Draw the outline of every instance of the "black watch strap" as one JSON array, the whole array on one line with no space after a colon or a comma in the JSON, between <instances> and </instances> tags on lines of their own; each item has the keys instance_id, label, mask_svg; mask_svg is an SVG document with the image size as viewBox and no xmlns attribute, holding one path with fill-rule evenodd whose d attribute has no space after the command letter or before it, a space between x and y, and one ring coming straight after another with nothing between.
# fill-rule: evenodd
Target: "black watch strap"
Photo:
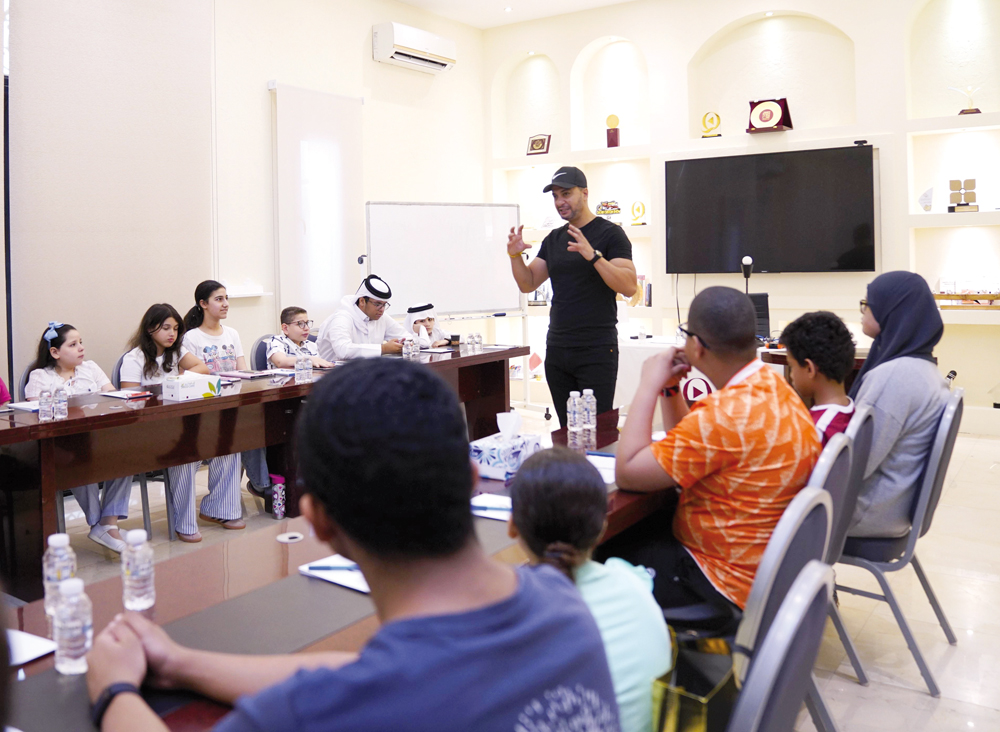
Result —
<instances>
[{"instance_id":1,"label":"black watch strap","mask_svg":"<svg viewBox=\"0 0 1000 732\"><path fill-rule=\"evenodd\" d=\"M110 685L105 689L91 707L91 718L94 726L100 729L103 718L110 704L115 697L122 693L134 693L141 696L140 689L131 683L123 682Z\"/></svg>"},{"instance_id":2,"label":"black watch strap","mask_svg":"<svg viewBox=\"0 0 1000 732\"><path fill-rule=\"evenodd\" d=\"M665 397L672 397L678 394L680 390L679 384L674 386L668 387L663 388L661 393Z\"/></svg>"},{"instance_id":3,"label":"black watch strap","mask_svg":"<svg viewBox=\"0 0 1000 732\"><path fill-rule=\"evenodd\" d=\"M603 258L603 254L599 250L595 250L594 257L587 261L592 265L596 265L599 260Z\"/></svg>"}]
</instances>

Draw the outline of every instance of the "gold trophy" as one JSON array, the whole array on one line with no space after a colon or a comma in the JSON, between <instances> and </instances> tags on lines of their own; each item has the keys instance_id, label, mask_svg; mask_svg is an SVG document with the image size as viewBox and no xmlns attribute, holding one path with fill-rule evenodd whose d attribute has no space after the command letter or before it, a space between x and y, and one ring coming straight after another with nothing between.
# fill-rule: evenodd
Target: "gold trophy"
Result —
<instances>
[{"instance_id":1,"label":"gold trophy","mask_svg":"<svg viewBox=\"0 0 1000 732\"><path fill-rule=\"evenodd\" d=\"M721 126L721 116L714 112L710 112L703 115L702 122L703 131L702 138L712 138L721 136L721 133L715 132Z\"/></svg>"}]
</instances>

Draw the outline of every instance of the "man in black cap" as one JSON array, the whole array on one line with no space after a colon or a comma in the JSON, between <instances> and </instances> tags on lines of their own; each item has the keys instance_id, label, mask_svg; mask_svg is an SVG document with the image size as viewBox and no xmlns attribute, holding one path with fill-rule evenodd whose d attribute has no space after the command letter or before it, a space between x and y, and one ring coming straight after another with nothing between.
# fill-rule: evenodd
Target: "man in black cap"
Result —
<instances>
[{"instance_id":1,"label":"man in black cap","mask_svg":"<svg viewBox=\"0 0 1000 732\"><path fill-rule=\"evenodd\" d=\"M589 208L586 176L580 169L567 166L559 169L542 192L551 191L557 212L568 223L549 233L543 241L537 257L528 265L522 255L531 246L522 239L521 227L511 230L507 245L514 277L520 290L526 293L533 291L551 277L553 295L546 349L545 371L546 378L561 425L566 427L566 406L570 391L593 388L599 413L612 409L618 366L616 293L631 297L637 289L636 271L632 262L631 244L621 227L595 215Z\"/></svg>"}]
</instances>

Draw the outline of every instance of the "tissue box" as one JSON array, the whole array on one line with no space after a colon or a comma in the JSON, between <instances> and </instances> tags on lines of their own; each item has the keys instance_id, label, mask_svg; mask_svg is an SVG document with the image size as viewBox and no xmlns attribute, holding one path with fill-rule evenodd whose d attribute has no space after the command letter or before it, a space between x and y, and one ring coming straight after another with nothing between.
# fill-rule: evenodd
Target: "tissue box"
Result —
<instances>
[{"instance_id":1,"label":"tissue box","mask_svg":"<svg viewBox=\"0 0 1000 732\"><path fill-rule=\"evenodd\" d=\"M181 401L216 397L220 395L222 387L221 380L218 376L193 373L188 373L178 376L169 376L164 379L162 386L162 399L169 401Z\"/></svg>"},{"instance_id":2,"label":"tissue box","mask_svg":"<svg viewBox=\"0 0 1000 732\"><path fill-rule=\"evenodd\" d=\"M541 437L537 435L518 435L506 440L498 433L470 442L470 455L473 461L477 463L480 475L486 478L504 480L513 475L528 457L542 449Z\"/></svg>"}]
</instances>

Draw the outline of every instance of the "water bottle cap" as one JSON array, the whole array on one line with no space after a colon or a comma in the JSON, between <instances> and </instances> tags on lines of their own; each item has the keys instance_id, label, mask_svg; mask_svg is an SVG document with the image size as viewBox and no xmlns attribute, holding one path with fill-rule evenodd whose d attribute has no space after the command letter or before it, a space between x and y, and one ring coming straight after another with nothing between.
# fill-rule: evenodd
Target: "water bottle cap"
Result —
<instances>
[{"instance_id":1,"label":"water bottle cap","mask_svg":"<svg viewBox=\"0 0 1000 732\"><path fill-rule=\"evenodd\" d=\"M69 536L65 533L56 533L49 536L47 540L48 547L64 548L69 546Z\"/></svg>"},{"instance_id":2,"label":"water bottle cap","mask_svg":"<svg viewBox=\"0 0 1000 732\"><path fill-rule=\"evenodd\" d=\"M79 595L83 593L84 589L84 581L80 578L70 578L59 583L59 591L61 596L65 597Z\"/></svg>"},{"instance_id":3,"label":"water bottle cap","mask_svg":"<svg viewBox=\"0 0 1000 732\"><path fill-rule=\"evenodd\" d=\"M131 530L126 533L126 542L131 546L139 546L147 541L147 532L143 529L134 529L136 530Z\"/></svg>"},{"instance_id":4,"label":"water bottle cap","mask_svg":"<svg viewBox=\"0 0 1000 732\"><path fill-rule=\"evenodd\" d=\"M591 389L584 389L583 391L583 395L587 395L588 396L593 395L593 390Z\"/></svg>"},{"instance_id":5,"label":"water bottle cap","mask_svg":"<svg viewBox=\"0 0 1000 732\"><path fill-rule=\"evenodd\" d=\"M51 391L47 390L42 390L40 393L40 397L46 395L51 396Z\"/></svg>"},{"instance_id":6,"label":"water bottle cap","mask_svg":"<svg viewBox=\"0 0 1000 732\"><path fill-rule=\"evenodd\" d=\"M578 397L582 394L578 391L571 391L570 394L571 397Z\"/></svg>"}]
</instances>

